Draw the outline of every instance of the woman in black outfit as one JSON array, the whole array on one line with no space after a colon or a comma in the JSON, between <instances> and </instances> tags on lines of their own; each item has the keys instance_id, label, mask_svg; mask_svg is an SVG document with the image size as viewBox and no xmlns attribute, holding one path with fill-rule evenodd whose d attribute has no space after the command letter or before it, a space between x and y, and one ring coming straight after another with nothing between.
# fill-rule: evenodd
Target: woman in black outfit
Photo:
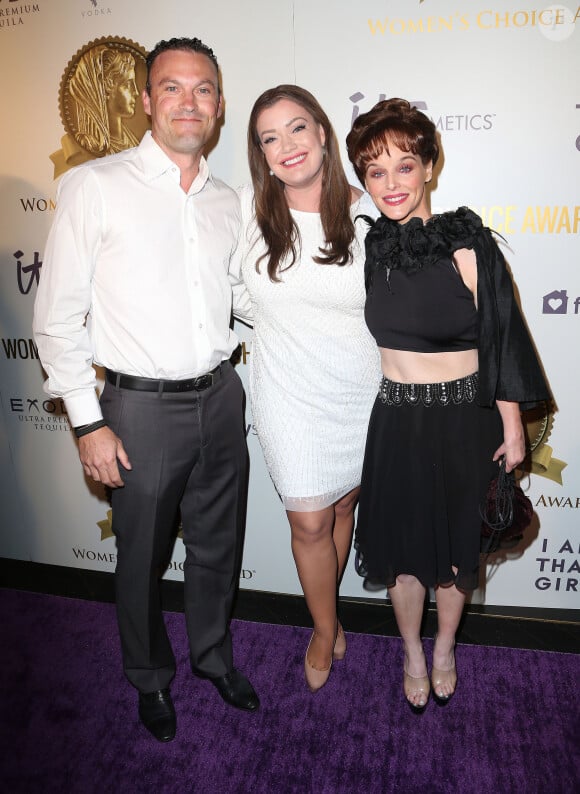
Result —
<instances>
[{"instance_id":1,"label":"woman in black outfit","mask_svg":"<svg viewBox=\"0 0 580 794\"><path fill-rule=\"evenodd\" d=\"M414 710L425 707L431 686L438 701L445 702L454 694L457 678L454 653L455 637L467 593L478 586L481 520L478 508L502 457L509 472L525 459L525 443L520 410L550 395L531 341L515 300L505 261L491 233L467 207L432 217L425 189L439 155L435 126L425 115L400 98L379 102L370 112L358 117L347 139L348 154L356 172L382 215L372 224L366 239L367 323L380 348L383 377L369 425L355 542L367 576L386 582L405 649L403 692ZM438 623L430 681L420 631L426 588L435 588Z\"/></svg>"}]
</instances>

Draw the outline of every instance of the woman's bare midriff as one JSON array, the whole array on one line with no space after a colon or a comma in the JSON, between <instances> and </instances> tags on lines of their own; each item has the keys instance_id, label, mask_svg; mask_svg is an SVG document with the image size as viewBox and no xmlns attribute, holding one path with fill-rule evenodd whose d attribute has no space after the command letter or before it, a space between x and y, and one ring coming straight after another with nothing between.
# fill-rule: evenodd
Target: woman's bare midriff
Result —
<instances>
[{"instance_id":1,"label":"woman's bare midriff","mask_svg":"<svg viewBox=\"0 0 580 794\"><path fill-rule=\"evenodd\" d=\"M424 353L380 348L383 375L392 381L404 383L435 383L455 380L472 374L478 370L478 353L476 349L462 351L431 353Z\"/></svg>"}]
</instances>

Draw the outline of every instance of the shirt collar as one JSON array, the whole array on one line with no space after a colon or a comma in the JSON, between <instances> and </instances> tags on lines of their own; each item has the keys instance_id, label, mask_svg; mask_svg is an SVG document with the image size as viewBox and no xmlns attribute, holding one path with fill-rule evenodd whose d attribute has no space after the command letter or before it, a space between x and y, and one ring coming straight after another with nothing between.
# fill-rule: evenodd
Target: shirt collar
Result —
<instances>
[{"instance_id":1,"label":"shirt collar","mask_svg":"<svg viewBox=\"0 0 580 794\"><path fill-rule=\"evenodd\" d=\"M138 151L144 174L151 181L160 176L168 172L173 172L177 167L171 159L156 142L153 138L150 130L147 130L144 135L138 147ZM208 180L214 186L214 180L209 168L206 158L202 156L199 167L199 171L191 187L190 192L199 192Z\"/></svg>"}]
</instances>

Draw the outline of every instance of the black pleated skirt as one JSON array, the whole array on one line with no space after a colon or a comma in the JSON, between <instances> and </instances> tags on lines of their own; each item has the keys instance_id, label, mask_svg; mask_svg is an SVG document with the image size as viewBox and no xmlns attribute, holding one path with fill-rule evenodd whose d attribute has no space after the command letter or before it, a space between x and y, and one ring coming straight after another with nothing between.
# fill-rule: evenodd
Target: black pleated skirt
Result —
<instances>
[{"instance_id":1,"label":"black pleated skirt","mask_svg":"<svg viewBox=\"0 0 580 794\"><path fill-rule=\"evenodd\" d=\"M391 587L400 573L414 575L426 587L455 584L460 590L469 591L478 587L481 523L479 508L491 479L497 472L498 464L491 460L503 437L502 422L497 408L487 408L477 405L476 399L444 404L436 400L427 405L421 400L391 404L384 403L384 381L371 413L364 461L355 542L366 575ZM449 389L455 388L467 379L448 383ZM441 384L433 384L433 390L440 393ZM392 388L400 385L386 381Z\"/></svg>"}]
</instances>

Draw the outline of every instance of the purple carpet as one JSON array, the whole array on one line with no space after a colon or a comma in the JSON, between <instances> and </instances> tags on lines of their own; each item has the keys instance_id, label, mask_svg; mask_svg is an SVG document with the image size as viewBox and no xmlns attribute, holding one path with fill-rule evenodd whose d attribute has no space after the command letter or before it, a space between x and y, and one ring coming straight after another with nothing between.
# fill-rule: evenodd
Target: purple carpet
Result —
<instances>
[{"instance_id":1,"label":"purple carpet","mask_svg":"<svg viewBox=\"0 0 580 794\"><path fill-rule=\"evenodd\" d=\"M303 628L234 621L235 664L249 675L263 702L259 713L249 715L226 706L210 684L192 677L189 668L183 614L167 613L166 620L179 667L172 689L178 720L178 737L165 746L153 740L137 721L135 693L123 678L113 605L0 589L2 675L0 683L0 791L8 794L122 792L221 794L406 794L566 793L580 791L580 655L461 645L457 649L459 684L455 698L443 709L431 701L423 715L414 715L403 701L401 679L401 645L398 639L348 633L347 658L335 664L327 687L312 696L303 682L302 657L310 633Z\"/></svg>"}]
</instances>

